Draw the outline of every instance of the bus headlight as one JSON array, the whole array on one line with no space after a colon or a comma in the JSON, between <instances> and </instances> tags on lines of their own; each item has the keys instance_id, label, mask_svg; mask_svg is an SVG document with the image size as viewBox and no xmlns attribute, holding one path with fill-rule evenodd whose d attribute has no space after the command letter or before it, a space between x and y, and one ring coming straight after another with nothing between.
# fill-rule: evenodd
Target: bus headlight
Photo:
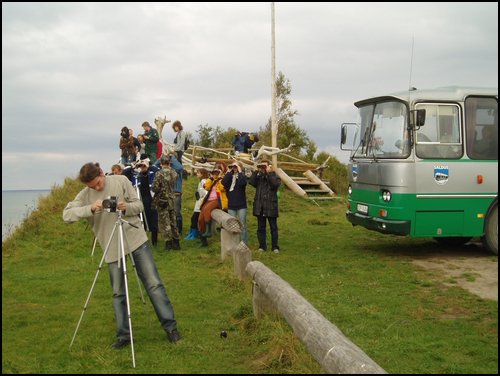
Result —
<instances>
[{"instance_id":1,"label":"bus headlight","mask_svg":"<svg viewBox=\"0 0 500 376\"><path fill-rule=\"evenodd\" d=\"M348 187L348 195L351 196L352 194L352 187L350 184Z\"/></svg>"},{"instance_id":2,"label":"bus headlight","mask_svg":"<svg viewBox=\"0 0 500 376\"><path fill-rule=\"evenodd\" d=\"M382 193L382 198L384 202L390 202L392 197L391 192L387 190L383 190Z\"/></svg>"}]
</instances>

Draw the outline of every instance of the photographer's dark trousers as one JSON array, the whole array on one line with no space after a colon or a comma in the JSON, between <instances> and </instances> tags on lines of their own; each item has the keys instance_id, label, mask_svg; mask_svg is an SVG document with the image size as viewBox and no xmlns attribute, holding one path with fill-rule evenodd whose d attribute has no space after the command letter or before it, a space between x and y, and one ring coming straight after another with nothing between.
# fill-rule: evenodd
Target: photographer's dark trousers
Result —
<instances>
[{"instance_id":1,"label":"photographer's dark trousers","mask_svg":"<svg viewBox=\"0 0 500 376\"><path fill-rule=\"evenodd\" d=\"M177 327L173 308L162 281L157 270L149 244L146 242L133 252L131 254L134 260L136 270L142 282L154 308L161 325L165 331L170 332ZM108 263L110 279L113 292L113 305L115 313L116 325L116 334L119 339L130 339L130 331L127 310L125 285L122 265L118 269L118 262ZM127 275L131 275L127 269ZM127 268L132 266L128 263ZM128 281L130 287L130 279Z\"/></svg>"},{"instance_id":2,"label":"photographer's dark trousers","mask_svg":"<svg viewBox=\"0 0 500 376\"><path fill-rule=\"evenodd\" d=\"M174 206L176 218L177 232L178 230L179 235L182 234L183 221L181 212L182 208L182 193L178 192L174 192L175 197L174 200Z\"/></svg>"},{"instance_id":3,"label":"photographer's dark trousers","mask_svg":"<svg viewBox=\"0 0 500 376\"><path fill-rule=\"evenodd\" d=\"M194 211L191 217L191 223L190 228L193 229L198 230L198 222L200 214L200 212L198 211Z\"/></svg>"},{"instance_id":4,"label":"photographer's dark trousers","mask_svg":"<svg viewBox=\"0 0 500 376\"><path fill-rule=\"evenodd\" d=\"M145 220L144 226L145 230L153 232L158 232L158 213L156 209L152 206L152 197L150 196L142 196L142 199L144 207L144 212L146 217L147 223ZM148 227L147 229L146 225L146 223Z\"/></svg>"},{"instance_id":5,"label":"photographer's dark trousers","mask_svg":"<svg viewBox=\"0 0 500 376\"><path fill-rule=\"evenodd\" d=\"M264 249L262 250L267 250L266 237L266 219L269 223L271 235L272 246L272 250L279 249L278 242L278 234L277 217L273 217L257 216L258 227L257 228L257 236L259 244L259 248Z\"/></svg>"}]
</instances>

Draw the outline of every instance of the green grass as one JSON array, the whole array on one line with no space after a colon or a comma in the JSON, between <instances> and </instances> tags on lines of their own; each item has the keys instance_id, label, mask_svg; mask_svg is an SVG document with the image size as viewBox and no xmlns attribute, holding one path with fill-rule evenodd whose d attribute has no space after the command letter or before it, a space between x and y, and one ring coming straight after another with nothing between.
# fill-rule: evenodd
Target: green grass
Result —
<instances>
[{"instance_id":1,"label":"green grass","mask_svg":"<svg viewBox=\"0 0 500 376\"><path fill-rule=\"evenodd\" d=\"M148 300L143 305L133 268L129 273L129 279L136 365L133 369L130 347L119 351L111 349L115 328L107 267L102 268L72 348L69 345L81 314L101 257L100 247L91 258L93 236L84 221L70 225L62 222L62 210L83 186L68 178L63 187L54 187L50 196L43 199L22 225L2 246L2 372L8 373L323 373L321 369L283 319L268 317L258 321L252 316L251 281L239 281L234 275L231 257L220 262L220 244L216 237L209 239L209 248L199 248L198 241L181 241L182 251L163 252L163 240L154 250L155 259L173 305L183 339L174 346L167 341ZM412 255L437 249L438 245L431 240L386 236L351 226L345 219L345 201L341 199L314 203L303 200L282 188L278 221L281 251L279 255L253 252L252 259L261 261L288 282L348 337L389 373L458 373L469 374L498 373L498 305L496 301L483 300L456 286L448 287L436 281L431 274L413 267L410 261ZM196 179L190 177L185 183L183 200L184 233L186 233L193 205ZM250 249L257 250L255 217L248 215ZM251 207L254 189L248 186L249 207ZM221 329L228 332L227 338L220 338Z\"/></svg>"}]
</instances>

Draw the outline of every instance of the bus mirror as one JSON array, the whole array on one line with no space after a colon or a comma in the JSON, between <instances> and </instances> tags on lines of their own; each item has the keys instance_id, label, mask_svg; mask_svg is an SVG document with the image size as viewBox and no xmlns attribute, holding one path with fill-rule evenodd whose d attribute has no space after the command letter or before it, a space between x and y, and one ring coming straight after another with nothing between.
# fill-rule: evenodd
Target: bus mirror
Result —
<instances>
[{"instance_id":1,"label":"bus mirror","mask_svg":"<svg viewBox=\"0 0 500 376\"><path fill-rule=\"evenodd\" d=\"M347 131L346 126L344 123L341 128L341 145L344 145L346 143L347 137Z\"/></svg>"},{"instance_id":2,"label":"bus mirror","mask_svg":"<svg viewBox=\"0 0 500 376\"><path fill-rule=\"evenodd\" d=\"M416 121L415 123L417 127L420 127L424 125L425 123L426 114L426 110L424 109L418 109L416 112Z\"/></svg>"},{"instance_id":3,"label":"bus mirror","mask_svg":"<svg viewBox=\"0 0 500 376\"><path fill-rule=\"evenodd\" d=\"M341 126L341 135L340 146L341 150L347 151L351 151L352 150L352 146L354 134L354 129L350 129L351 127L355 127L358 125L354 123L342 123Z\"/></svg>"}]
</instances>

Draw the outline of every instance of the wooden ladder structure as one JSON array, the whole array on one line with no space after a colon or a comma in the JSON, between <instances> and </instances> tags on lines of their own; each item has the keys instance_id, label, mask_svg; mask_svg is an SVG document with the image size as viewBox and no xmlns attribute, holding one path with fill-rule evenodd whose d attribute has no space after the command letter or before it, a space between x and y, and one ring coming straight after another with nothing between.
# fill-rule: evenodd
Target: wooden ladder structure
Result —
<instances>
[{"instance_id":1,"label":"wooden ladder structure","mask_svg":"<svg viewBox=\"0 0 500 376\"><path fill-rule=\"evenodd\" d=\"M328 186L328 182L319 177L310 170L306 170L303 174L303 177L299 176L290 176L284 172L281 168L277 167L275 170L278 175L281 179L283 183L295 193L303 198L311 200L328 200L338 198L335 194Z\"/></svg>"},{"instance_id":2,"label":"wooden ladder structure","mask_svg":"<svg viewBox=\"0 0 500 376\"><path fill-rule=\"evenodd\" d=\"M311 200L323 200L336 199L337 197L333 191L329 188L327 180L322 179L312 171L317 171L323 166L318 164L308 163L284 153L279 155L281 159L283 156L295 161L293 162L278 160L278 166L272 167L286 186L300 197ZM245 169L253 169L255 162L250 159L250 155L232 155L232 148L223 148L215 149L203 147L192 144L183 156L183 164L192 170L198 168L204 167L209 169L214 166L216 162L222 161L228 164L235 160L240 161ZM296 173L302 172L302 176L291 176L284 171ZM203 154L209 152L212 157L203 157Z\"/></svg>"}]
</instances>

